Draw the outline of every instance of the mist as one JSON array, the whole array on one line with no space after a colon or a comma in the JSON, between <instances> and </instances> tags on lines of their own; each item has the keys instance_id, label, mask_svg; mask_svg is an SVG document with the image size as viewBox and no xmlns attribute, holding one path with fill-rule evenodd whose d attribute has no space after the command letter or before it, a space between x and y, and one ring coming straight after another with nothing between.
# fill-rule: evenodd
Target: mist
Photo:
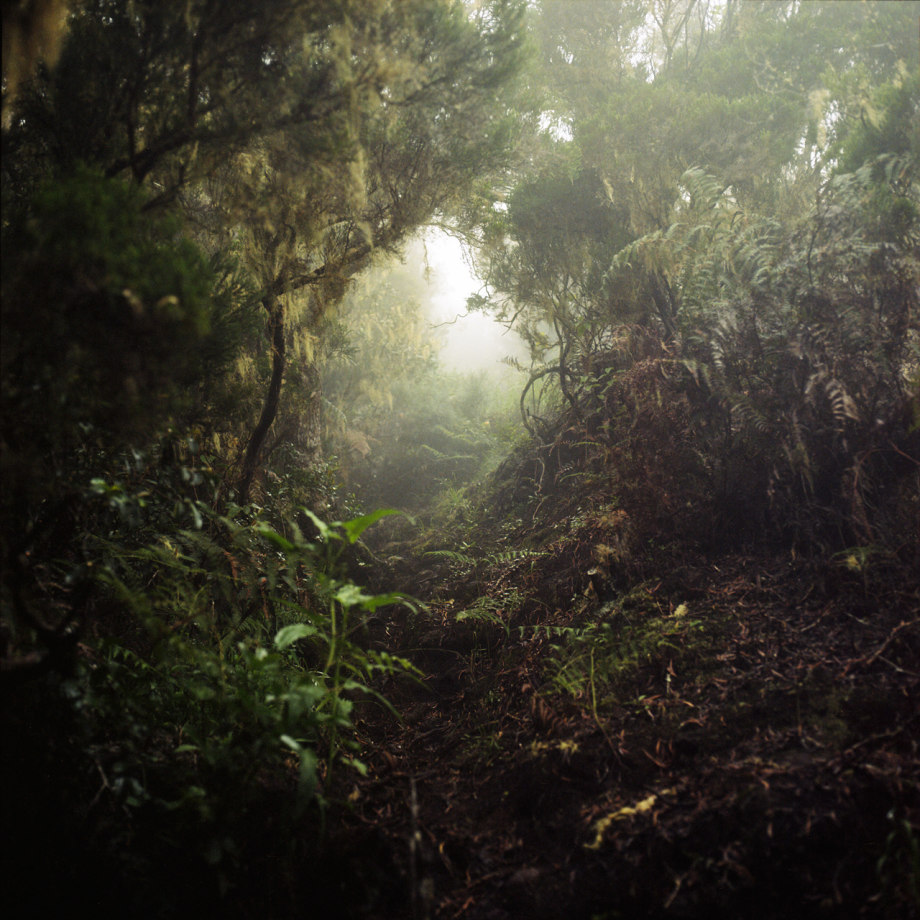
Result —
<instances>
[{"instance_id":1,"label":"mist","mask_svg":"<svg viewBox=\"0 0 920 920\"><path fill-rule=\"evenodd\" d=\"M424 308L442 343L439 359L445 370L464 372L484 371L495 376L503 376L507 370L506 357L526 361L527 349L514 330L509 330L488 314L467 311L467 298L483 289L483 281L474 275L462 245L457 239L438 229L430 229L410 250L409 258L419 259L421 270L426 278L428 298Z\"/></svg>"}]
</instances>

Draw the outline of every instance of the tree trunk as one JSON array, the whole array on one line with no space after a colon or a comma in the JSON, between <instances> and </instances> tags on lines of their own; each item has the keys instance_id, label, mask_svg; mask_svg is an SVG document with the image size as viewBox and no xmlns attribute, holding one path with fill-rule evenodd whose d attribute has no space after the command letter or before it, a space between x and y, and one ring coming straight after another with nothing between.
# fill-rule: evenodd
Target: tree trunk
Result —
<instances>
[{"instance_id":1,"label":"tree trunk","mask_svg":"<svg viewBox=\"0 0 920 920\"><path fill-rule=\"evenodd\" d=\"M284 309L280 301L274 295L267 295L262 302L269 315L269 326L272 344L272 372L269 386L259 419L247 443L238 482L238 502L243 505L248 501L250 489L267 436L278 412L284 372L286 366Z\"/></svg>"},{"instance_id":2,"label":"tree trunk","mask_svg":"<svg viewBox=\"0 0 920 920\"><path fill-rule=\"evenodd\" d=\"M320 372L315 362L311 362L305 369L304 376L308 391L308 400L304 412L299 420L297 435L297 446L304 458L305 466L310 467L316 466L322 458L322 390Z\"/></svg>"}]
</instances>

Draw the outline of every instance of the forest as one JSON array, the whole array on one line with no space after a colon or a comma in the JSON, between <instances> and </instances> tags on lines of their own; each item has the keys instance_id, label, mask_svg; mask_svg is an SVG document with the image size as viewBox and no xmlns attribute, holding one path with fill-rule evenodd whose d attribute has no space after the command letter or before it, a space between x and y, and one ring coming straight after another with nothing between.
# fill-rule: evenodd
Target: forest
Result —
<instances>
[{"instance_id":1,"label":"forest","mask_svg":"<svg viewBox=\"0 0 920 920\"><path fill-rule=\"evenodd\" d=\"M2 251L0 367L0 822L6 918L366 918L370 920L624 920L628 918L893 918L920 916L920 3L843 0L5 0L2 4ZM436 251L447 248L469 287L441 280L447 320L432 307ZM496 333L450 363L450 344L465 322Z\"/></svg>"}]
</instances>

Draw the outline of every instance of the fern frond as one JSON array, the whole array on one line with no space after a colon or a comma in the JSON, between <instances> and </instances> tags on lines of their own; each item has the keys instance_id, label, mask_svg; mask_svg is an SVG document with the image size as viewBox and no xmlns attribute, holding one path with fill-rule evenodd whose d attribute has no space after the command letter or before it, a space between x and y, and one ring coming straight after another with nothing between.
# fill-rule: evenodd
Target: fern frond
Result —
<instances>
[{"instance_id":1,"label":"fern frond","mask_svg":"<svg viewBox=\"0 0 920 920\"><path fill-rule=\"evenodd\" d=\"M473 567L477 564L477 560L470 555L455 551L447 550L434 550L423 553L426 558L442 559L457 565Z\"/></svg>"},{"instance_id":2,"label":"fern frond","mask_svg":"<svg viewBox=\"0 0 920 920\"><path fill-rule=\"evenodd\" d=\"M509 550L487 556L487 562L491 564L506 564L515 562L526 559L532 559L548 555L549 553L526 549Z\"/></svg>"}]
</instances>

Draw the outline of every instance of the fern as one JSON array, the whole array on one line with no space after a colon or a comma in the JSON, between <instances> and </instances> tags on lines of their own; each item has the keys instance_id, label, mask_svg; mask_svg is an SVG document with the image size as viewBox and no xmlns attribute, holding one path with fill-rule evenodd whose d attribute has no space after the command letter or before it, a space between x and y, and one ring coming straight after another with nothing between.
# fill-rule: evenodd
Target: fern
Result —
<instances>
[{"instance_id":1,"label":"fern","mask_svg":"<svg viewBox=\"0 0 920 920\"><path fill-rule=\"evenodd\" d=\"M491 565L492 564L504 565L524 560L531 560L546 556L549 553L522 548L522 549L509 550L491 554L486 557L486 562Z\"/></svg>"},{"instance_id":2,"label":"fern","mask_svg":"<svg viewBox=\"0 0 920 920\"><path fill-rule=\"evenodd\" d=\"M423 555L430 558L443 559L456 565L471 568L480 564L488 566L495 565L506 565L527 559L535 559L547 555L547 553L524 548L503 551L490 554L484 557L478 558L462 552L450 550L436 550L428 551Z\"/></svg>"},{"instance_id":3,"label":"fern","mask_svg":"<svg viewBox=\"0 0 920 920\"><path fill-rule=\"evenodd\" d=\"M502 606L492 598L486 596L477 598L470 607L457 612L454 616L455 621L460 622L469 621L484 622L497 625L505 626L504 622L499 614Z\"/></svg>"},{"instance_id":4,"label":"fern","mask_svg":"<svg viewBox=\"0 0 920 920\"><path fill-rule=\"evenodd\" d=\"M472 568L478 563L476 558L465 553L449 550L432 550L424 553L424 557L445 560L460 567Z\"/></svg>"}]
</instances>

